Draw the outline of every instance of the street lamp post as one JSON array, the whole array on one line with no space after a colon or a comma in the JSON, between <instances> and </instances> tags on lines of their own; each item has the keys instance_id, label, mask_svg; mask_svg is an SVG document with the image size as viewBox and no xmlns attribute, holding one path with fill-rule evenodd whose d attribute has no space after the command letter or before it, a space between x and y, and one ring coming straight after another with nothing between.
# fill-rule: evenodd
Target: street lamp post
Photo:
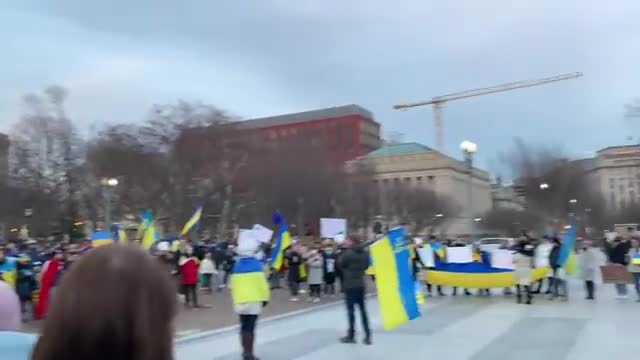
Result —
<instances>
[{"instance_id":1,"label":"street lamp post","mask_svg":"<svg viewBox=\"0 0 640 360\"><path fill-rule=\"evenodd\" d=\"M110 231L111 225L111 204L114 191L117 186L118 186L119 182L116 178L101 178L101 184L103 187L104 205L105 209L104 222L104 231Z\"/></svg>"},{"instance_id":2,"label":"street lamp post","mask_svg":"<svg viewBox=\"0 0 640 360\"><path fill-rule=\"evenodd\" d=\"M475 221L473 215L473 200L472 196L473 170L473 157L477 150L477 146L475 143L465 140L460 144L460 148L463 152L466 169L468 174L467 185L467 190L466 194L467 200L467 218L469 226L469 239L472 240L472 235L473 229L475 225Z\"/></svg>"}]
</instances>

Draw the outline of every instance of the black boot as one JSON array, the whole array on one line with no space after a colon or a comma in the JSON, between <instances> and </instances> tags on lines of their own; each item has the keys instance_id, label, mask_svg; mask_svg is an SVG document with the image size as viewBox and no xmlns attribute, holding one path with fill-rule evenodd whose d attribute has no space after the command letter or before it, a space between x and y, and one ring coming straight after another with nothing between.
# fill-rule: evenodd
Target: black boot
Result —
<instances>
[{"instance_id":1,"label":"black boot","mask_svg":"<svg viewBox=\"0 0 640 360\"><path fill-rule=\"evenodd\" d=\"M363 343L366 345L372 345L371 337L372 336L368 335L364 338Z\"/></svg>"},{"instance_id":2,"label":"black boot","mask_svg":"<svg viewBox=\"0 0 640 360\"><path fill-rule=\"evenodd\" d=\"M353 336L346 336L341 338L340 337L340 342L346 344L355 344L356 342Z\"/></svg>"},{"instance_id":3,"label":"black boot","mask_svg":"<svg viewBox=\"0 0 640 360\"><path fill-rule=\"evenodd\" d=\"M260 360L254 355L253 351L254 339L254 333L244 332L241 335L241 341L243 352L243 360Z\"/></svg>"}]
</instances>

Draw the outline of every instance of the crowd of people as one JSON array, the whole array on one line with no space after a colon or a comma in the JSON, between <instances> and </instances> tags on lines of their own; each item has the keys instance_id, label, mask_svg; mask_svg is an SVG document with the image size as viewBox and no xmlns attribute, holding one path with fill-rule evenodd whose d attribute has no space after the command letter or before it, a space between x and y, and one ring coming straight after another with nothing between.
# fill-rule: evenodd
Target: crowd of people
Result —
<instances>
[{"instance_id":1,"label":"crowd of people","mask_svg":"<svg viewBox=\"0 0 640 360\"><path fill-rule=\"evenodd\" d=\"M307 301L314 303L326 296L335 297L339 292L344 294L348 322L346 335L339 341L349 344L356 342L355 319L356 308L360 312L364 344L372 344L371 332L366 308L367 274L375 278L375 270L371 267L368 246L377 239L365 241L353 235L339 244L329 239L309 244L295 239L290 247L284 250L285 263L281 270L268 267L272 249L267 244L250 249L231 242L193 242L183 238L172 244L154 247L150 253L137 246L118 244L92 249L90 242L51 247L44 247L32 242L5 245L0 248L0 287L0 350L7 359L25 359L25 347L31 359L172 359L173 320L177 312L175 305L182 301L187 309L201 308L197 293L219 291L229 286L240 325L240 338L244 359L255 360L253 349L257 319L270 300L269 290L288 288L291 301L298 301L305 293ZM567 275L557 261L562 241L556 238L535 239L525 236L512 243L505 242L501 248L514 250L515 297L518 303L531 304L535 294L545 293L552 299L568 300ZM636 293L640 302L640 266L629 261L640 252L638 240L629 236L604 242L602 247L610 263L626 267L633 276ZM416 254L418 249L426 245L449 247L467 246L462 240L441 240L432 235L424 240L408 242L414 279L419 282L427 296L446 296L444 286L431 284L424 270L429 270ZM598 253L601 249L584 240L579 246L581 257L577 273L584 280L587 300L595 300L595 280L600 264ZM46 318L40 337L17 333L23 320ZM550 270L547 276L537 282L532 282L531 271L537 266L548 266ZM627 284L616 284L618 298L627 298ZM477 261L487 261L488 254L476 246ZM490 296L492 289L476 289L478 296ZM499 289L505 296L513 293L512 288ZM12 265L15 270L13 279L6 276ZM459 290L454 287L449 295L456 296ZM472 295L471 289L462 289L466 296Z\"/></svg>"}]
</instances>

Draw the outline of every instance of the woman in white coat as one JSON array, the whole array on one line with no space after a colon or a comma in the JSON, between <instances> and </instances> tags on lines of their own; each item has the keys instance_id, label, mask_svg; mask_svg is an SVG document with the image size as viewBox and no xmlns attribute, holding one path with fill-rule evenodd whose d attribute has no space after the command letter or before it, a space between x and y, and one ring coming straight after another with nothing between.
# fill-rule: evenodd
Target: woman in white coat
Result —
<instances>
[{"instance_id":1,"label":"woman in white coat","mask_svg":"<svg viewBox=\"0 0 640 360\"><path fill-rule=\"evenodd\" d=\"M517 303L522 303L523 290L526 297L526 304L531 304L532 302L531 282L534 248L527 240L521 240L517 248L517 253L513 256L514 268L514 275L517 292Z\"/></svg>"},{"instance_id":2,"label":"woman in white coat","mask_svg":"<svg viewBox=\"0 0 640 360\"><path fill-rule=\"evenodd\" d=\"M593 248L590 241L585 241L578 264L578 271L582 280L584 281L587 294L586 300L594 300L595 284L595 279L598 267L599 267L597 249Z\"/></svg>"}]
</instances>

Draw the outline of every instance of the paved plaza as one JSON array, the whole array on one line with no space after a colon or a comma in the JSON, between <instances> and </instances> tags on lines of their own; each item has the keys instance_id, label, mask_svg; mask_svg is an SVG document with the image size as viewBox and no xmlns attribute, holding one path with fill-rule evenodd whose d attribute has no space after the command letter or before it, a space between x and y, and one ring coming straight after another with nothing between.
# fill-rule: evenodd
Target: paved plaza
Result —
<instances>
[{"instance_id":1,"label":"paved plaza","mask_svg":"<svg viewBox=\"0 0 640 360\"><path fill-rule=\"evenodd\" d=\"M295 314L263 321L259 324L256 349L257 355L263 360L272 360L411 359L484 360L516 359L583 360L631 357L637 342L637 329L640 322L640 305L633 297L625 301L615 300L612 286L599 285L596 302L585 301L580 281L575 281L571 283L571 298L569 302L551 301L538 296L532 305L517 305L513 298L500 295L497 289L491 297L464 296L428 298L423 308L421 318L390 332L385 332L381 328L376 299L370 298L368 305L374 331L372 346L339 344L337 339L345 333L346 314L343 305L327 305L311 310L302 310ZM223 360L240 359L236 328L228 328L182 337L177 343L176 350L177 360Z\"/></svg>"}]
</instances>

